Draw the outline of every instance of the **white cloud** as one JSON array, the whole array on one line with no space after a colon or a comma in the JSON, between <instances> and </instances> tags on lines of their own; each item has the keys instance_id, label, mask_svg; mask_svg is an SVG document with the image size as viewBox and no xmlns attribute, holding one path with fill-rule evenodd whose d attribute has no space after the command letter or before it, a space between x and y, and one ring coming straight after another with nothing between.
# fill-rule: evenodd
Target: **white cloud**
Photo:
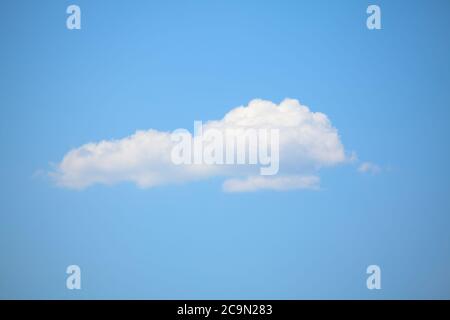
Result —
<instances>
[{"instance_id":1,"label":"white cloud","mask_svg":"<svg viewBox=\"0 0 450 320\"><path fill-rule=\"evenodd\" d=\"M337 131L324 113L311 111L294 99L286 99L278 105L269 101L256 99L251 101L248 106L242 106L232 109L220 120L206 122L203 127L205 131L212 129L224 130L228 129L271 128L280 129L280 166L279 177L263 179L259 175L256 166L246 165L221 166L217 165L175 165L171 160L171 151L175 143L171 139L171 132L163 132L151 129L146 131L138 131L132 135L118 140L107 140L85 144L68 152L50 174L59 186L77 189L82 189L94 184L110 185L126 181L132 182L141 187L146 188L165 184L180 183L217 176L222 176L232 179L225 182L224 187L226 191L268 189L282 190L296 188L318 188L319 178L314 175L322 168L337 165L348 161ZM248 176L247 180L236 180L232 177Z\"/></svg>"},{"instance_id":2,"label":"white cloud","mask_svg":"<svg viewBox=\"0 0 450 320\"><path fill-rule=\"evenodd\" d=\"M271 177L259 176L252 176L245 179L229 179L224 182L223 187L224 191L229 192L252 192L260 190L269 190L284 191L294 189L311 189L315 190L319 188L320 178L316 176L298 176L294 175L292 176Z\"/></svg>"},{"instance_id":3,"label":"white cloud","mask_svg":"<svg viewBox=\"0 0 450 320\"><path fill-rule=\"evenodd\" d=\"M381 172L382 171L381 167L373 163L369 162L364 162L360 164L358 168L358 172L362 173L366 173L377 174Z\"/></svg>"}]
</instances>

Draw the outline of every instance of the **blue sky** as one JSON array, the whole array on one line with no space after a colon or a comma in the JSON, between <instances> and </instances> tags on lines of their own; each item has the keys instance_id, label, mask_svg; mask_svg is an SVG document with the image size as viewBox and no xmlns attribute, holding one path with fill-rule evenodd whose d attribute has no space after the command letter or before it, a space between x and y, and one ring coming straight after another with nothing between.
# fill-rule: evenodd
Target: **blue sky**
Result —
<instances>
[{"instance_id":1,"label":"blue sky","mask_svg":"<svg viewBox=\"0 0 450 320\"><path fill-rule=\"evenodd\" d=\"M0 160L0 298L32 298L263 299L339 298L450 298L450 243L449 150L450 52L449 1L375 1L382 11L382 30L366 29L366 1L137 1L8 1L0 9L0 134L2 153ZM69 150L89 142L127 137L138 129L169 130L192 127L195 120L221 119L228 111L257 97L279 103L287 97L296 99L313 110L327 114L347 151L355 151L361 161L370 161L383 168L379 174L361 174L353 163L320 170L321 190L264 191L251 193L223 193L220 176L196 182L142 189L129 182L110 186L96 184L81 191L58 187L47 175ZM82 271L82 290L66 290L66 266L78 264ZM66 29L66 7L72 3L81 6L82 30ZM366 289L366 268L373 263L382 269L382 290Z\"/></svg>"}]
</instances>

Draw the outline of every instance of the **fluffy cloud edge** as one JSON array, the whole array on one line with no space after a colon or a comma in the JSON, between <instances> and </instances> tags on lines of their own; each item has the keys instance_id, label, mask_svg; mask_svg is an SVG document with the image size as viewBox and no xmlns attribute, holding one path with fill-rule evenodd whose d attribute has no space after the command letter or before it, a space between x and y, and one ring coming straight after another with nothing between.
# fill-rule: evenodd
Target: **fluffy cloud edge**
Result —
<instances>
[{"instance_id":1,"label":"fluffy cloud edge","mask_svg":"<svg viewBox=\"0 0 450 320\"><path fill-rule=\"evenodd\" d=\"M358 166L357 171L364 174L370 174L375 175L381 173L382 169L379 165L375 164L376 163L365 161L367 162L363 162Z\"/></svg>"},{"instance_id":2,"label":"fluffy cloud edge","mask_svg":"<svg viewBox=\"0 0 450 320\"><path fill-rule=\"evenodd\" d=\"M222 186L223 190L228 193L247 192L255 192L264 190L281 191L295 190L300 189L319 190L320 186L320 177L312 175L310 176L288 176L274 177L252 176L243 179L233 178L225 180Z\"/></svg>"}]
</instances>

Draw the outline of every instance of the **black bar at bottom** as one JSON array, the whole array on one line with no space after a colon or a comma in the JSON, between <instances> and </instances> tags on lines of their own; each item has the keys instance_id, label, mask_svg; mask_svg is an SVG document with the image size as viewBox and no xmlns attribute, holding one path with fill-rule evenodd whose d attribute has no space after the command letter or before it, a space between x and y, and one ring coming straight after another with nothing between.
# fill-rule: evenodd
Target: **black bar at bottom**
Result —
<instances>
[{"instance_id":1,"label":"black bar at bottom","mask_svg":"<svg viewBox=\"0 0 450 320\"><path fill-rule=\"evenodd\" d=\"M0 306L4 314L9 309L15 316L25 311L35 315L52 315L60 317L68 317L82 319L88 318L96 314L104 316L110 314L119 319L128 319L133 314L139 315L139 319L237 319L309 319L311 315L318 316L356 316L360 319L371 318L383 319L396 313L402 316L428 316L432 314L444 315L449 313L450 301L414 301L410 300L400 301L395 300L381 301L353 300L329 300L325 301L313 300L81 300L71 301L65 300L49 301L45 300L37 301L15 301L7 300L0 302Z\"/></svg>"}]
</instances>

